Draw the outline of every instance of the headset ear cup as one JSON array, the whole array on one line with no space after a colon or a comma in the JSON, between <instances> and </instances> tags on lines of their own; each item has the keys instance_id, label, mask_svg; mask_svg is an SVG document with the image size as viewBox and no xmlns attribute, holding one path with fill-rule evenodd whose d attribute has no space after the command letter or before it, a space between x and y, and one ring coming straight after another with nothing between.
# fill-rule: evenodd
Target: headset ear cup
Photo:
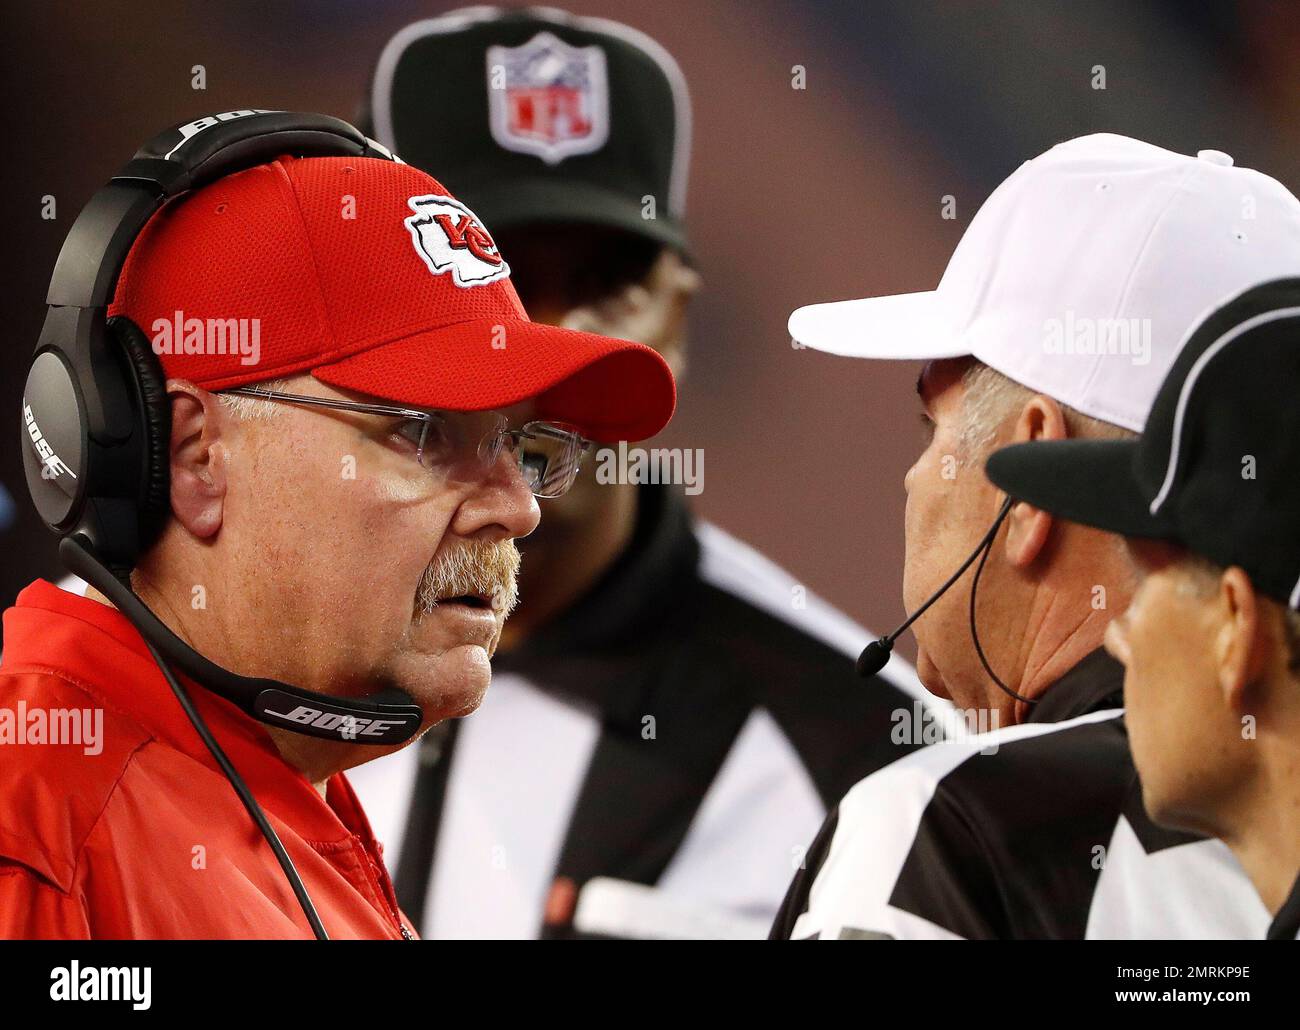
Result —
<instances>
[{"instance_id":1,"label":"headset ear cup","mask_svg":"<svg viewBox=\"0 0 1300 1030\"><path fill-rule=\"evenodd\" d=\"M107 328L125 358L134 383L145 433L143 444L143 467L139 501L139 553L145 551L156 539L170 513L170 451L171 415L165 377L160 363L143 331L130 318L115 316L107 321Z\"/></svg>"}]
</instances>

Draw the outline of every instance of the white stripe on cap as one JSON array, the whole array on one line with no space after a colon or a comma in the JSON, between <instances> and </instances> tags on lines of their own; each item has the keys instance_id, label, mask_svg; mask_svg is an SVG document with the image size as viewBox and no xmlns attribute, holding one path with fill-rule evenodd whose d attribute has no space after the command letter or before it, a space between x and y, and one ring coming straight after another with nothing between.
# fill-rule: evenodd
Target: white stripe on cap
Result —
<instances>
[{"instance_id":1,"label":"white stripe on cap","mask_svg":"<svg viewBox=\"0 0 1300 1030\"><path fill-rule=\"evenodd\" d=\"M1266 312L1246 320L1222 335L1198 357L1182 386L1175 414L1170 455L1164 480L1160 490L1149 506L1150 514L1155 515L1168 496L1171 489L1177 466L1183 422L1190 395L1201 373L1212 358L1236 338L1264 324L1286 318L1300 316L1300 307L1289 307ZM1293 591L1292 606L1296 604L1297 593ZM1296 589L1300 593L1300 583Z\"/></svg>"},{"instance_id":2,"label":"white stripe on cap","mask_svg":"<svg viewBox=\"0 0 1300 1030\"><path fill-rule=\"evenodd\" d=\"M674 146L669 183L668 212L678 218L684 217L685 210L692 128L692 112L688 85L679 66L668 50L651 37L634 28L609 19L594 17L574 16L556 8L532 8L532 10L590 31L603 33L623 40L643 52L655 62L668 80L674 103Z\"/></svg>"}]
</instances>

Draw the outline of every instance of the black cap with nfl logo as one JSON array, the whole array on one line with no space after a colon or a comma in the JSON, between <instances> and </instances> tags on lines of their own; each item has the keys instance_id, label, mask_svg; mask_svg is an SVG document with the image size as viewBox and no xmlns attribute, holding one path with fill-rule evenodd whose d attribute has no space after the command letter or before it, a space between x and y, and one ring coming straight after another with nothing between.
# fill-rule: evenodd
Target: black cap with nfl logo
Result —
<instances>
[{"instance_id":1,"label":"black cap with nfl logo","mask_svg":"<svg viewBox=\"0 0 1300 1030\"><path fill-rule=\"evenodd\" d=\"M414 166L430 168L494 230L539 224L586 224L624 230L686 251L684 208L690 140L690 103L685 81L675 61L658 43L636 30L609 20L574 16L549 8L472 7L409 25L388 41L377 63L369 98L369 123L375 137Z\"/></svg>"},{"instance_id":2,"label":"black cap with nfl logo","mask_svg":"<svg viewBox=\"0 0 1300 1030\"><path fill-rule=\"evenodd\" d=\"M1292 608L1300 608L1300 371L1300 279L1282 279L1254 287L1215 309L1193 330L1163 382L1138 440L1070 440L1017 444L994 452L985 464L988 478L1011 496L1066 519L1130 537L1168 540L1217 564L1242 567L1258 590Z\"/></svg>"}]
</instances>

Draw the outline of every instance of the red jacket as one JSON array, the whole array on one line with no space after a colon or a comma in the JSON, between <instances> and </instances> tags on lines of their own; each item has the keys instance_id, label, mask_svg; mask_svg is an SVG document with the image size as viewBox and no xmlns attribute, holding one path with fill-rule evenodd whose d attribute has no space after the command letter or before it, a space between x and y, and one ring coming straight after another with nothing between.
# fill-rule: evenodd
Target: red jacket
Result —
<instances>
[{"instance_id":1,"label":"red jacket","mask_svg":"<svg viewBox=\"0 0 1300 1030\"><path fill-rule=\"evenodd\" d=\"M137 632L117 610L37 580L4 615L4 651L0 667L0 938L304 938L312 932L273 854L184 714ZM291 857L331 938L400 938L403 924L378 845L350 785L341 774L329 779L326 799L300 773L283 761L263 726L224 700L183 680L212 732L259 802Z\"/></svg>"}]
</instances>

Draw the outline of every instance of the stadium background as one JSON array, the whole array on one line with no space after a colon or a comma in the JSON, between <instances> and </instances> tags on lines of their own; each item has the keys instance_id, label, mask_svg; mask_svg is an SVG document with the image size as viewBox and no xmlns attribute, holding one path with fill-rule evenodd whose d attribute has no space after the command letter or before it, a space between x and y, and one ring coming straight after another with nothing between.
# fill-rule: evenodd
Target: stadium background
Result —
<instances>
[{"instance_id":1,"label":"stadium background","mask_svg":"<svg viewBox=\"0 0 1300 1030\"><path fill-rule=\"evenodd\" d=\"M1182 152L1215 147L1300 189L1300 123L1292 117L1300 82L1300 8L1286 3L1074 2L853 2L576 0L565 9L621 20L657 38L677 57L692 88L695 130L687 218L706 287L693 309L690 366L676 419L658 444L704 449L706 477L696 510L756 545L865 624L883 631L899 618L904 474L920 443L913 393L916 365L863 363L792 349L784 324L791 308L810 301L930 288L979 203L1020 162L1064 138L1092 131L1125 132ZM59 577L53 542L25 500L17 429L22 376L44 314L43 297L59 246L81 204L144 140L168 124L212 112L249 107L312 110L353 118L382 44L401 26L463 5L395 0L172 3L7 3L0 17L11 49L4 68L10 154L3 204L6 332L0 345L0 410L10 412L11 435L0 446L0 603L6 606L32 577ZM207 90L191 89L191 68L205 66ZM41 219L43 196L57 198L58 218ZM806 90L790 88L794 65L806 68ZM940 217L945 195L956 198L956 219ZM1095 65L1105 66L1105 90L1093 89Z\"/></svg>"}]
</instances>

